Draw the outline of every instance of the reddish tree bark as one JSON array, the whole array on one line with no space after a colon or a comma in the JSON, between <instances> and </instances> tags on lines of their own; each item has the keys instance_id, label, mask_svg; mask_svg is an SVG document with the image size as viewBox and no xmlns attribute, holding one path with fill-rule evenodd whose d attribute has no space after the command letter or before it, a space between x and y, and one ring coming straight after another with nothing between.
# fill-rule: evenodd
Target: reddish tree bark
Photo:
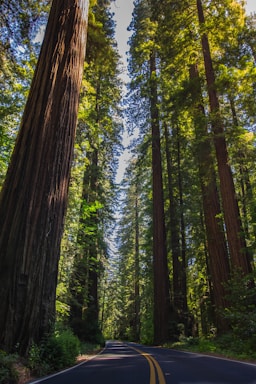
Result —
<instances>
[{"instance_id":1,"label":"reddish tree bark","mask_svg":"<svg viewBox=\"0 0 256 384\"><path fill-rule=\"evenodd\" d=\"M206 33L203 33L201 38L204 60L205 70L212 122L212 127L214 135L214 142L216 154L220 184L220 188L228 243L228 247L233 268L234 267L239 269L246 274L252 270L246 250L246 245L241 222L238 204L236 196L233 178L229 162L227 146L226 142L223 122L221 116L218 96L216 90L215 77L209 43ZM205 21L202 4L202 0L197 0L197 4L198 16L200 25L204 25Z\"/></svg>"},{"instance_id":2,"label":"reddish tree bark","mask_svg":"<svg viewBox=\"0 0 256 384\"><path fill-rule=\"evenodd\" d=\"M196 107L194 115L195 127L197 142L197 154L202 193L203 208L209 257L209 263L211 279L212 283L216 325L219 333L224 332L228 327L227 323L223 318L222 312L228 305L226 298L225 282L226 284L230 277L230 272L229 263L223 224L221 217L221 210L215 172L211 146L208 134L204 107L202 101L202 94L198 70L196 65L191 65L190 70L190 78L193 84L192 91L192 95L193 101Z\"/></svg>"},{"instance_id":3,"label":"reddish tree bark","mask_svg":"<svg viewBox=\"0 0 256 384\"><path fill-rule=\"evenodd\" d=\"M139 284L140 276L140 260L139 245L140 247L139 241L140 237L139 228L139 201L138 186L136 183L135 208L135 235L134 270L134 311L133 332L134 340L139 342L140 338L140 282Z\"/></svg>"},{"instance_id":4,"label":"reddish tree bark","mask_svg":"<svg viewBox=\"0 0 256 384\"><path fill-rule=\"evenodd\" d=\"M53 0L45 35L24 113L20 129L0 199L0 346L9 351L16 345L24 354L32 341L38 342L44 333L48 331L54 319L55 309L55 296L60 244L67 201L68 188L75 133L80 87L82 78L87 36L88 0Z\"/></svg>"},{"instance_id":5,"label":"reddish tree bark","mask_svg":"<svg viewBox=\"0 0 256 384\"><path fill-rule=\"evenodd\" d=\"M166 163L167 165L168 189L169 205L169 212L170 228L171 240L172 262L172 266L173 270L172 275L173 283L172 281L173 293L173 301L174 307L177 313L181 313L183 309L182 298L181 299L182 293L181 275L182 267L180 259L181 251L180 242L181 244L180 237L181 230L180 226L179 207L177 201L179 199L175 199L173 191L174 189L173 172L174 172L171 155L170 148L170 142L168 129L167 124L164 124L165 140Z\"/></svg>"},{"instance_id":6,"label":"reddish tree bark","mask_svg":"<svg viewBox=\"0 0 256 384\"><path fill-rule=\"evenodd\" d=\"M154 278L154 340L156 344L168 340L168 334L170 305L169 284L166 241L166 235L164 211L163 186L162 175L161 147L160 138L159 115L157 104L156 62L155 54L153 52L150 59L150 73L151 77L150 84L150 104L152 136L152 166L153 188L153 256Z\"/></svg>"}]
</instances>

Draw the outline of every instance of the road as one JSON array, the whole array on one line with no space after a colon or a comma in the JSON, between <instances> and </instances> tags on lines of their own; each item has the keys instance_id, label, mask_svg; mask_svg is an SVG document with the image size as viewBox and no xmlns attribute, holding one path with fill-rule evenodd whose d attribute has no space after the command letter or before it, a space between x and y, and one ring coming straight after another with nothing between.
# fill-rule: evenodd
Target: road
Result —
<instances>
[{"instance_id":1,"label":"road","mask_svg":"<svg viewBox=\"0 0 256 384\"><path fill-rule=\"evenodd\" d=\"M132 343L126 343L111 341L106 343L106 348L98 355L90 360L64 372L31 382L31 384L112 384L256 384L256 365L244 363L197 354L155 347L148 347Z\"/></svg>"}]
</instances>

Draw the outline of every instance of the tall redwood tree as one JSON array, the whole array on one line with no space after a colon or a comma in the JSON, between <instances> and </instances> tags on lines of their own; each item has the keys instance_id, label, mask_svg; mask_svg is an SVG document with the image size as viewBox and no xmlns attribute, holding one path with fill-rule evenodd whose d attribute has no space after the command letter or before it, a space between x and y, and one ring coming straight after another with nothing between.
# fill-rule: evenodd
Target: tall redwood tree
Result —
<instances>
[{"instance_id":1,"label":"tall redwood tree","mask_svg":"<svg viewBox=\"0 0 256 384\"><path fill-rule=\"evenodd\" d=\"M38 342L44 333L48 331L54 319L56 284L60 244L67 201L68 188L76 125L81 80L82 76L86 45L88 10L89 0L53 0L45 35L24 113L16 144L0 199L0 347L10 351L17 344L22 353L26 352L32 341Z\"/></svg>"},{"instance_id":2,"label":"tall redwood tree","mask_svg":"<svg viewBox=\"0 0 256 384\"><path fill-rule=\"evenodd\" d=\"M206 33L202 32L201 40L203 53L207 86L212 122L212 128L214 136L214 143L218 168L220 183L220 189L225 223L229 250L231 262L234 268L238 268L246 274L251 272L252 268L246 250L246 244L241 221L240 215L231 168L230 166L223 122L221 115L218 94L217 95L215 76L208 37ZM201 0L197 0L197 7L199 23L203 30L205 23L202 1Z\"/></svg>"},{"instance_id":3,"label":"tall redwood tree","mask_svg":"<svg viewBox=\"0 0 256 384\"><path fill-rule=\"evenodd\" d=\"M225 287L230 277L230 270L226 242L221 215L221 209L218 191L211 145L207 129L205 111L202 98L202 92L197 64L190 65L190 79L193 86L191 88L193 103L195 107L194 112L195 133L197 140L197 155L202 194L202 199L204 214L206 234L209 258L209 263L213 292L213 296L215 312L215 323L217 327L218 333L222 333L228 329L228 325L226 321L223 317L223 311L228 305Z\"/></svg>"},{"instance_id":4,"label":"tall redwood tree","mask_svg":"<svg viewBox=\"0 0 256 384\"><path fill-rule=\"evenodd\" d=\"M166 237L163 188L162 169L159 112L157 104L158 98L156 72L156 60L155 53L152 51L150 58L150 111L151 119L152 141L152 168L153 190L153 259L154 281L154 340L157 344L168 340L169 336L170 297L167 255Z\"/></svg>"}]
</instances>

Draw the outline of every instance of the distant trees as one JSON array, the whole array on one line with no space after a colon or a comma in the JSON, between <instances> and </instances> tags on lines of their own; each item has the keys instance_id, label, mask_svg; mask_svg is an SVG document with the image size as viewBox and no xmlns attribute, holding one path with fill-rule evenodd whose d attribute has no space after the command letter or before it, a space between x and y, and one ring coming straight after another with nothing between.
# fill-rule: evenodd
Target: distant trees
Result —
<instances>
[{"instance_id":1,"label":"distant trees","mask_svg":"<svg viewBox=\"0 0 256 384\"><path fill-rule=\"evenodd\" d=\"M160 275L165 282L165 276L169 277L170 283L167 291L154 298L154 307L164 313L162 301L166 297L168 301L168 314L162 322L159 318L163 333L168 322L164 340L175 338L181 333L188 335L199 332L207 334L212 327L216 327L218 334L227 331L229 327L224 313L229 306L227 284L234 270L238 270L247 277L254 268L254 232L253 227L254 207L252 195L254 172L249 172L245 164L249 159L243 161L246 152L254 157L249 147L254 143L255 114L250 107L250 100L254 93L252 82L255 77L254 49L247 46L244 39L248 34L248 24L251 37L255 28L246 16L240 2L213 3L199 1L178 3L172 0L157 2L138 0L135 4L131 29L129 69L131 78L128 100L128 122L130 129L137 127L140 131L134 150L134 158L142 158L148 170L150 159L153 163L152 180L156 176L164 181L157 184L164 199L166 238L155 235L152 227L146 241L143 223L139 222L140 259L145 251L154 256L166 244L168 253L167 262L162 270L152 261L154 274L159 273L153 280L155 293ZM153 188L140 202L139 214L147 207L152 207L148 212L154 224L157 220L157 212L153 209L156 192ZM149 152L150 126L159 128L159 133L154 129L154 137L158 137L156 148L160 155L160 164L155 156L154 148ZM159 340L156 328L151 339ZM243 58L237 53L245 49L246 53ZM127 187L127 195L134 182L131 177L131 185ZM160 220L157 225L159 231L164 221ZM145 325L141 316L141 331ZM161 209L161 203L157 203L157 210ZM140 261L140 274L144 267ZM141 295L141 307L144 302Z\"/></svg>"}]
</instances>

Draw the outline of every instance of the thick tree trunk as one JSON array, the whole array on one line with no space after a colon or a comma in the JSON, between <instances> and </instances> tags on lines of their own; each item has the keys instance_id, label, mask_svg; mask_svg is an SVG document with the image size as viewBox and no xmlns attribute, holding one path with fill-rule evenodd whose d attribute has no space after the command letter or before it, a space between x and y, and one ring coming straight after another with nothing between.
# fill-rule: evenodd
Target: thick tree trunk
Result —
<instances>
[{"instance_id":1,"label":"thick tree trunk","mask_svg":"<svg viewBox=\"0 0 256 384\"><path fill-rule=\"evenodd\" d=\"M168 328L170 306L169 283L167 255L164 209L163 188L162 173L161 148L160 139L159 114L157 104L156 60L154 52L152 53L150 59L150 76L151 74L150 91L151 121L152 133L152 166L153 188L153 255L154 277L154 339L155 343L160 343L168 339Z\"/></svg>"},{"instance_id":2,"label":"thick tree trunk","mask_svg":"<svg viewBox=\"0 0 256 384\"><path fill-rule=\"evenodd\" d=\"M199 168L199 172L201 184L203 205L205 225L206 229L207 245L209 256L209 262L210 272L213 290L216 325L220 334L227 329L227 324L220 312L228 305L226 298L225 300L226 293L224 284L228 282L230 270L229 269L229 263L225 237L224 232L223 223L221 219L221 210L215 174L214 165L212 154L212 150L207 130L206 118L203 104L202 103L202 94L199 75L196 65L191 65L190 70L190 78L193 84L192 91L193 101L196 107L194 114L195 128L197 143L197 153Z\"/></svg>"},{"instance_id":3,"label":"thick tree trunk","mask_svg":"<svg viewBox=\"0 0 256 384\"><path fill-rule=\"evenodd\" d=\"M219 101L217 94L215 82L215 75L213 67L209 43L207 35L203 32L202 37L202 45L204 60L207 85L209 98L212 121L212 127L214 135L214 142L218 167L223 210L230 256L233 268L239 268L245 274L251 272L251 266L246 251L246 245L243 233L238 204L236 197L234 183L229 161L224 129L223 123L220 112ZM197 7L200 26L204 26L205 22L202 4L202 0L197 0Z\"/></svg>"},{"instance_id":4,"label":"thick tree trunk","mask_svg":"<svg viewBox=\"0 0 256 384\"><path fill-rule=\"evenodd\" d=\"M80 87L83 71L87 32L88 0L54 0L52 6L41 51L14 151L1 195L0 208L0 341L2 349L11 350L16 344L24 353L32 342L38 342L44 333L48 331L54 318L55 308L55 295L60 244L67 201L67 196L77 117Z\"/></svg>"}]
</instances>

